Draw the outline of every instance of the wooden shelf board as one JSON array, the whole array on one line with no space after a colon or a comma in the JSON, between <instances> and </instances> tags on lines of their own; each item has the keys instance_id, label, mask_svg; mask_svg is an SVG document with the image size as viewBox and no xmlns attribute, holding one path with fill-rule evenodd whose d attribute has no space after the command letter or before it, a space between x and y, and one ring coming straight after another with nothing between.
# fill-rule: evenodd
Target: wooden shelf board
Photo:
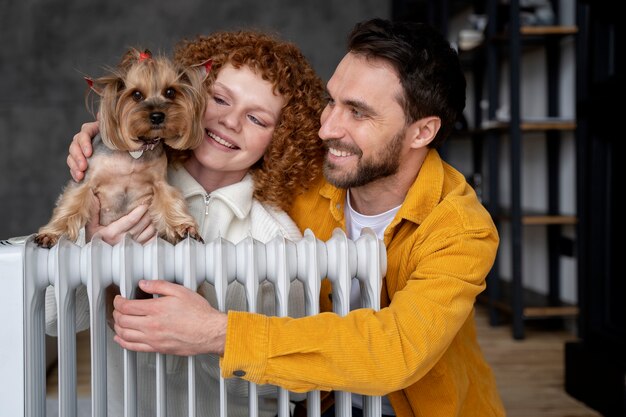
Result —
<instances>
[{"instance_id":1,"label":"wooden shelf board","mask_svg":"<svg viewBox=\"0 0 626 417\"><path fill-rule=\"evenodd\" d=\"M558 317L567 317L565 316L576 317L579 313L579 308L575 306L567 306L562 306L533 307L527 307L523 309L525 317L530 318Z\"/></svg>"},{"instance_id":2,"label":"wooden shelf board","mask_svg":"<svg viewBox=\"0 0 626 417\"><path fill-rule=\"evenodd\" d=\"M558 26L558 25L551 26L520 26L520 34L522 37L522 42L524 46L541 45L542 43L541 37L554 36L565 36L576 35L579 31L577 26L573 25ZM469 48L458 49L459 57L465 69L470 70L471 66L476 54L484 52L490 41L498 43L502 49L502 43L508 41L510 37L508 32L501 32L496 34L490 39L485 38L483 41Z\"/></svg>"},{"instance_id":3,"label":"wooden shelf board","mask_svg":"<svg viewBox=\"0 0 626 417\"><path fill-rule=\"evenodd\" d=\"M522 120L520 124L520 128L523 132L556 130L563 131L572 131L576 129L576 121L567 119L547 118L546 119L528 120ZM505 130L510 127L510 123L507 121L488 121L480 131L501 130Z\"/></svg>"},{"instance_id":4,"label":"wooden shelf board","mask_svg":"<svg viewBox=\"0 0 626 417\"><path fill-rule=\"evenodd\" d=\"M576 129L576 122L571 120L555 120L545 119L547 120L529 121L521 121L520 128L524 131L531 131L554 130L564 130L564 131Z\"/></svg>"},{"instance_id":5,"label":"wooden shelf board","mask_svg":"<svg viewBox=\"0 0 626 417\"><path fill-rule=\"evenodd\" d=\"M524 303L523 309L523 319L535 319L557 317L576 317L579 313L579 308L575 305L561 301L557 303L550 303L547 296L529 289L523 289L522 299ZM478 301L484 304L490 304L501 312L512 315L513 311L511 304L512 296L512 286L510 281L499 280L500 294L500 298L496 300L489 300L488 295L488 289L478 296Z\"/></svg>"},{"instance_id":6,"label":"wooden shelf board","mask_svg":"<svg viewBox=\"0 0 626 417\"><path fill-rule=\"evenodd\" d=\"M578 27L574 25L552 25L546 26L538 25L536 26L522 26L519 28L519 32L522 37L522 41L531 42L531 43L539 37L550 36L568 36L578 34ZM494 35L493 40L500 41L506 41L510 39L510 33L507 31L501 32Z\"/></svg>"},{"instance_id":7,"label":"wooden shelf board","mask_svg":"<svg viewBox=\"0 0 626 417\"><path fill-rule=\"evenodd\" d=\"M522 225L574 225L578 223L578 218L574 215L551 215L538 213L526 212L522 214L521 221ZM511 221L511 216L509 212L505 210L502 210L498 218L504 221Z\"/></svg>"},{"instance_id":8,"label":"wooden shelf board","mask_svg":"<svg viewBox=\"0 0 626 417\"><path fill-rule=\"evenodd\" d=\"M570 35L578 33L578 26L523 26L519 28L522 35L531 35L535 36L552 35Z\"/></svg>"},{"instance_id":9,"label":"wooden shelf board","mask_svg":"<svg viewBox=\"0 0 626 417\"><path fill-rule=\"evenodd\" d=\"M522 218L522 224L527 225L571 225L577 224L578 220L576 216L558 215L523 215Z\"/></svg>"}]
</instances>

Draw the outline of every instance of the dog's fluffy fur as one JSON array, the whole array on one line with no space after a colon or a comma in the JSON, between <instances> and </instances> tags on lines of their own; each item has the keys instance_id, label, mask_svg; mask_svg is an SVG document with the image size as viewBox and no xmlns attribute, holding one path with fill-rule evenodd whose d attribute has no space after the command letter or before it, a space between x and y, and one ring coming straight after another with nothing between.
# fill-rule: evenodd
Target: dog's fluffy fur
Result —
<instances>
[{"instance_id":1,"label":"dog's fluffy fur","mask_svg":"<svg viewBox=\"0 0 626 417\"><path fill-rule=\"evenodd\" d=\"M100 97L100 135L93 142L94 153L89 159L89 168L81 184L70 181L59 198L49 223L40 228L35 240L41 246L52 247L63 234L73 241L77 238L80 230L89 221L91 208L100 201L100 225L108 225L141 204L149 204L149 213L160 237L174 244L188 235L199 240L196 222L187 210L186 202L178 191L166 182L167 161L164 145L179 150L196 148L203 139L202 119L206 104L206 95L203 83L207 75L202 65L185 68L178 66L166 57L152 57L149 52L130 49L117 67L105 76L89 82L92 88Z\"/></svg>"}]
</instances>

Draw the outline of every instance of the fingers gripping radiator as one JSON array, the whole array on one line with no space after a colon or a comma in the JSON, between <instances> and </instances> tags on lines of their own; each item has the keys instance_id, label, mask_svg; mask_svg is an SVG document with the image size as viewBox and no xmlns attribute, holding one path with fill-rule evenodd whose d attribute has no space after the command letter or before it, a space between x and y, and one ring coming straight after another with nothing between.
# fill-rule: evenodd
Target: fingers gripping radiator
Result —
<instances>
[{"instance_id":1,"label":"fingers gripping radiator","mask_svg":"<svg viewBox=\"0 0 626 417\"><path fill-rule=\"evenodd\" d=\"M102 417L107 415L106 313L105 290L112 283L118 285L123 296L134 299L138 279L165 279L195 290L204 280L214 286L220 311L224 311L227 286L237 280L245 289L248 311L255 312L258 286L264 279L272 282L275 293L277 315L287 316L289 287L293 280L302 281L305 297L305 315L319 314L320 280L327 276L332 282L334 311L341 316L349 313L351 281L357 277L361 290L361 305L379 310L381 283L386 270L385 246L367 228L357 240L351 240L338 228L328 241L320 241L308 229L301 240L293 241L278 237L264 244L249 237L236 245L221 238L203 245L191 238L174 245L159 239L143 246L127 238L114 247L97 240L81 248L64 239L51 249L40 249L30 238L21 243L0 242L0 309L4 314L0 359L3 370L0 376L0 403L4 410L2 415L37 417L46 415L45 315L44 301L46 288L52 284L57 305L59 416L77 417L75 294L78 285L85 284L89 300L91 349L91 416ZM135 352L124 350L124 393L124 415L130 417L137 415L137 357ZM165 415L167 401L165 355L156 354L156 408L158 417ZM195 389L196 360L188 356L188 416L196 416L195 397L202 394ZM335 410L338 416L351 416L351 393L335 392ZM364 397L364 415L381 416L380 397ZM320 392L314 391L307 394L308 416L320 416ZM278 390L278 416L289 416L289 393L283 389ZM249 383L249 416L257 416L256 385ZM220 379L220 414L228 416L225 381Z\"/></svg>"}]
</instances>

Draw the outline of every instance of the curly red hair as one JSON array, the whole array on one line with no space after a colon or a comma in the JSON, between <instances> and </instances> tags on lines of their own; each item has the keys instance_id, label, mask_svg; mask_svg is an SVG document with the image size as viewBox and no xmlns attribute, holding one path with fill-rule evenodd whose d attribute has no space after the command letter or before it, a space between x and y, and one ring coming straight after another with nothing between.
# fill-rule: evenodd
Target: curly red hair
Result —
<instances>
[{"instance_id":1,"label":"curly red hair","mask_svg":"<svg viewBox=\"0 0 626 417\"><path fill-rule=\"evenodd\" d=\"M324 105L324 88L321 81L297 46L268 34L254 31L218 32L191 40L184 40L175 47L175 59L184 65L194 65L212 59L211 72L206 84L208 89L222 67L229 64L236 68L247 66L273 85L276 92L284 97L285 104L269 145L262 159L250 169L254 180L254 197L263 203L267 203L287 211L297 193L303 192L321 172L323 160L323 148L318 133L320 125L320 115ZM189 157L190 153L174 155L173 162L179 162Z\"/></svg>"}]
</instances>

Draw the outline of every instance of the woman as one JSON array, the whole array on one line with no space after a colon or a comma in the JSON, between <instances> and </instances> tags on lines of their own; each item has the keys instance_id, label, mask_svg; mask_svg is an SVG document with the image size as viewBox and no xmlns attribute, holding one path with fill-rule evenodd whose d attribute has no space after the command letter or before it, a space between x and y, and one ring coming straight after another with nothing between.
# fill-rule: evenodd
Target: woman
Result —
<instances>
[{"instance_id":1,"label":"woman","mask_svg":"<svg viewBox=\"0 0 626 417\"><path fill-rule=\"evenodd\" d=\"M249 235L264 243L279 234L291 239L300 237L299 230L286 213L296 193L303 191L321 171L323 148L317 134L324 90L321 82L297 47L262 33L246 31L242 32L223 32L183 42L176 47L175 59L187 66L212 58L212 67L208 83L210 96L204 118L205 140L196 150L170 154L169 182L181 190L196 221L203 239L208 242L219 236L236 243ZM152 238L154 232L144 206L106 227L100 227L95 219L87 228L87 236L99 233L106 242L115 243L125 233L129 233L142 244ZM217 358L202 355L197 373L198 413L205 416L219 415L219 371ZM186 414L186 361L176 357L168 357L168 415ZM109 415L120 415L122 407L122 350L113 340L109 329ZM139 354L139 415L154 416L154 356ZM75 136L67 162L75 180L81 180L87 164L83 154L91 155L89 132L95 134L98 125L94 123ZM247 383L243 381L229 381L228 416L247 415ZM259 416L276 416L276 388L259 386ZM239 284L228 287L227 309L245 309L246 304L243 289ZM290 316L304 315L302 287L294 283L290 292ZM269 283L260 287L261 312L274 314L274 296ZM200 291L216 307L215 295L209 284L203 284ZM88 326L87 316L78 318L84 327ZM53 332L54 319L48 321L48 331Z\"/></svg>"}]
</instances>

